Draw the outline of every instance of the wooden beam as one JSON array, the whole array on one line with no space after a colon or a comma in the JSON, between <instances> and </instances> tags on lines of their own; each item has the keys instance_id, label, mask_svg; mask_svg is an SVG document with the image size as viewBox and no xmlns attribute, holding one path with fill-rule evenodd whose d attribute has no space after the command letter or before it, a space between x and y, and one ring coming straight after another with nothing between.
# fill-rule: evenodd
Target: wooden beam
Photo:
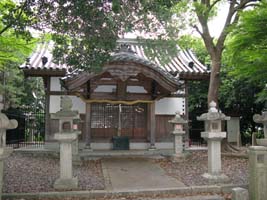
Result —
<instances>
[{"instance_id":1,"label":"wooden beam","mask_svg":"<svg viewBox=\"0 0 267 200\"><path fill-rule=\"evenodd\" d=\"M179 76L180 79L183 80L209 80L210 76L210 73L180 73Z\"/></svg>"},{"instance_id":2,"label":"wooden beam","mask_svg":"<svg viewBox=\"0 0 267 200\"><path fill-rule=\"evenodd\" d=\"M66 69L59 70L58 68L58 70L46 69L23 69L23 72L26 77L49 77L47 76L54 77L58 77L58 76L62 77L66 75Z\"/></svg>"},{"instance_id":3,"label":"wooden beam","mask_svg":"<svg viewBox=\"0 0 267 200\"><path fill-rule=\"evenodd\" d=\"M79 92L69 91L49 91L48 94L51 95L59 95L57 96L64 95L70 95L77 96L77 93Z\"/></svg>"},{"instance_id":4,"label":"wooden beam","mask_svg":"<svg viewBox=\"0 0 267 200\"><path fill-rule=\"evenodd\" d=\"M101 99L118 100L132 101L137 100L150 100L152 99L150 95L149 94L137 93L127 93L127 96L124 98L118 98L115 94L111 93L108 93L99 92L95 93L91 94L91 95L90 99L101 100Z\"/></svg>"}]
</instances>

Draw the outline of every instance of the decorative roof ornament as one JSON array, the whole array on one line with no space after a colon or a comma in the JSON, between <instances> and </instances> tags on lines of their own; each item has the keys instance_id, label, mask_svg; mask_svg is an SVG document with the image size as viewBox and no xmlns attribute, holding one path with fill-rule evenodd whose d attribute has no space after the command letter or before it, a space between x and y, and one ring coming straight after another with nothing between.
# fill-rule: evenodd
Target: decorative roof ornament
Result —
<instances>
[{"instance_id":1,"label":"decorative roof ornament","mask_svg":"<svg viewBox=\"0 0 267 200\"><path fill-rule=\"evenodd\" d=\"M25 66L29 67L30 66L30 62L31 60L29 56L27 59L26 57L26 61Z\"/></svg>"},{"instance_id":2,"label":"decorative roof ornament","mask_svg":"<svg viewBox=\"0 0 267 200\"><path fill-rule=\"evenodd\" d=\"M214 112L218 112L218 108L217 110L216 106L217 105L216 102L212 101L209 103L209 112L216 113Z\"/></svg>"},{"instance_id":3,"label":"decorative roof ornament","mask_svg":"<svg viewBox=\"0 0 267 200\"><path fill-rule=\"evenodd\" d=\"M170 122L168 123L177 124L187 124L188 123L187 120L183 120L185 119L181 117L181 112L180 111L176 111L175 113L175 117L167 122Z\"/></svg>"},{"instance_id":4,"label":"decorative roof ornament","mask_svg":"<svg viewBox=\"0 0 267 200\"><path fill-rule=\"evenodd\" d=\"M136 54L136 52L132 50L130 45L127 43L123 43L119 45L115 51L117 53L127 53Z\"/></svg>"}]
</instances>

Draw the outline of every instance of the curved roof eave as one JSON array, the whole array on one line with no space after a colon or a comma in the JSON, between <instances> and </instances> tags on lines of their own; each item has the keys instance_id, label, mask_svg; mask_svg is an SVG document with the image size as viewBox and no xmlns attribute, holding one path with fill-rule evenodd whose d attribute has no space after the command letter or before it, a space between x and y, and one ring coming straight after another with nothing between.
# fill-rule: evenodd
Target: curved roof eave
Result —
<instances>
[{"instance_id":1,"label":"curved roof eave","mask_svg":"<svg viewBox=\"0 0 267 200\"><path fill-rule=\"evenodd\" d=\"M118 73L123 73L128 79L132 74L132 76L136 76L140 73L144 74L145 76L154 80L159 83L162 87L171 92L175 92L179 89L181 84L178 78L171 75L155 64L149 61L134 55L128 54L130 53L118 53L113 55L111 60L104 65L102 72L98 74L86 72L81 70L76 70L61 79L63 83L64 87L70 90L74 90L81 87L83 85L88 81L93 78L100 76L104 73L108 72L112 75L114 75L114 70ZM131 68L127 63L132 63ZM131 74L130 71L135 73Z\"/></svg>"}]
</instances>

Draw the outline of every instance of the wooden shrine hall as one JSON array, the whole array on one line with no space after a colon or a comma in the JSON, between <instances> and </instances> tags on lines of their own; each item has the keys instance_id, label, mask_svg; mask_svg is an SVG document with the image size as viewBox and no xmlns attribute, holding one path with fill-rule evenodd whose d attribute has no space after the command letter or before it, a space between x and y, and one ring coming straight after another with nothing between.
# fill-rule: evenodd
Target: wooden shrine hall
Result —
<instances>
[{"instance_id":1,"label":"wooden shrine hall","mask_svg":"<svg viewBox=\"0 0 267 200\"><path fill-rule=\"evenodd\" d=\"M73 109L79 111L82 121L79 125L79 129L83 131L80 137L80 144L93 149L114 149L114 144L113 139L117 137L123 137L128 139L129 143L129 149L141 149L156 148L163 149L172 148L172 137L170 132L172 128L168 122L174 115L176 111L181 112L188 119L188 95L187 84L189 80L200 80L209 78L209 72L204 65L199 62L192 52L188 50L180 51L166 64L161 64L157 58L153 61L148 60L145 54L143 46L135 41L131 40L118 40L119 48L104 65L101 72L97 73L76 69L70 72L69 68L65 65L57 65L53 62L51 54L48 47L41 46L21 68L26 76L38 76L43 77L46 91L46 143L54 143L54 134L57 130L57 121L50 119L50 114L54 113L60 109L60 95L69 95L72 99L73 105ZM45 56L48 61L44 63L42 61Z\"/></svg>"}]
</instances>

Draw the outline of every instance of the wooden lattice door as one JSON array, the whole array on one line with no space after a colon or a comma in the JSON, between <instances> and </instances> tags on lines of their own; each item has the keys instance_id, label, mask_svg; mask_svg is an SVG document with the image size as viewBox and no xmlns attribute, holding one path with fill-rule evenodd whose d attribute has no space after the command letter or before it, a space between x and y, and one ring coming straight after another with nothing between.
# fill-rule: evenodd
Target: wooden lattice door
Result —
<instances>
[{"instance_id":1,"label":"wooden lattice door","mask_svg":"<svg viewBox=\"0 0 267 200\"><path fill-rule=\"evenodd\" d=\"M131 139L138 140L145 140L147 137L147 104L123 105L112 104L102 103L93 103L91 111L91 121L92 139L111 139L113 135L117 137L119 125L119 120L121 120L121 136L127 136Z\"/></svg>"}]
</instances>

